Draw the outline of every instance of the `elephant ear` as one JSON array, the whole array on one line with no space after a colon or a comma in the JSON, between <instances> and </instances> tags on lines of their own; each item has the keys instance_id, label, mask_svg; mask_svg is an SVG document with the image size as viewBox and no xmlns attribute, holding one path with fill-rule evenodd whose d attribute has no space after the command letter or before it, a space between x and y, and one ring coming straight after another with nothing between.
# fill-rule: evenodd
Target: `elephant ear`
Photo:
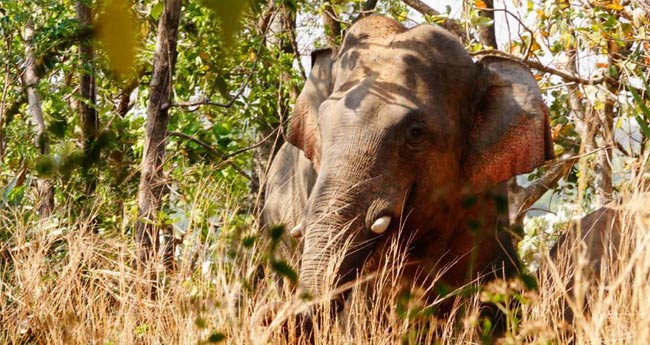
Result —
<instances>
[{"instance_id":1,"label":"elephant ear","mask_svg":"<svg viewBox=\"0 0 650 345\"><path fill-rule=\"evenodd\" d=\"M336 53L332 48L326 48L312 52L312 67L308 78L300 94L297 98L290 124L288 140L290 143L302 150L305 156L313 162L317 170L319 170L321 153L320 140L320 136L318 128L318 114L321 103L328 98L332 90L332 68L334 57Z\"/></svg>"},{"instance_id":2,"label":"elephant ear","mask_svg":"<svg viewBox=\"0 0 650 345\"><path fill-rule=\"evenodd\" d=\"M464 155L463 168L470 183L475 187L484 188L506 180L515 175L528 172L554 157L547 109L536 81L528 68L524 64L503 58L491 56L478 61L478 82L479 102L472 120L468 148Z\"/></svg>"}]
</instances>

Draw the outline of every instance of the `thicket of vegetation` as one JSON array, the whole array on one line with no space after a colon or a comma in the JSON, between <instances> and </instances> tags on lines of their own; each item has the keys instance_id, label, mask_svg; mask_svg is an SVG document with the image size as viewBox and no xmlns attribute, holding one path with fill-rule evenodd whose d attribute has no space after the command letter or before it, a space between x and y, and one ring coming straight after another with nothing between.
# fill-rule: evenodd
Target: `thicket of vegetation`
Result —
<instances>
[{"instance_id":1,"label":"thicket of vegetation","mask_svg":"<svg viewBox=\"0 0 650 345\"><path fill-rule=\"evenodd\" d=\"M477 294L460 299L450 319L437 320L414 298L405 301L389 295L367 304L360 286L354 284L346 323L334 322L326 311L314 332L318 344L458 343L487 341L488 324L478 316L479 300L491 300L508 314L508 330L499 341L508 343L650 343L650 318L644 297L650 295L649 198L645 194L650 176L650 41L650 6L642 1L517 1L467 0L455 7L417 0L347 0L325 1L275 0L42 0L30 1L5 0L0 5L0 343L174 343L225 342L234 344L299 342L294 333L284 338L280 322L305 306L293 298L289 287L295 282L295 263L274 253L274 239L261 236L257 230L268 159L284 140L287 120L308 71L309 50L338 44L353 21L372 13L390 16L410 26L420 23L436 23L457 34L473 56L501 55L530 65L547 100L557 160L509 183L512 229L521 236L520 253L529 267L543 266L536 290L516 282L493 283ZM611 202L623 212L623 240L614 257L605 259L599 281L593 281L585 264L582 246L562 257L578 266L549 264L547 246L581 216ZM400 266L379 272L370 283L388 287ZM259 264L288 281L282 289L273 283L273 275L256 281ZM575 316L571 322L563 321L565 299ZM268 309L275 309L276 318L269 324L262 321ZM572 291L565 290L569 277L575 277Z\"/></svg>"}]
</instances>

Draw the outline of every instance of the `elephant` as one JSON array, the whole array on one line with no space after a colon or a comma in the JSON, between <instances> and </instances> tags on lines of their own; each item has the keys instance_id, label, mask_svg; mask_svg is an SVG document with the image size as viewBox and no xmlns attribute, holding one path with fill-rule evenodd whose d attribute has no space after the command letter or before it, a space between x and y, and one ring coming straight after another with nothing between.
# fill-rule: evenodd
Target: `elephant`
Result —
<instances>
[{"instance_id":1,"label":"elephant","mask_svg":"<svg viewBox=\"0 0 650 345\"><path fill-rule=\"evenodd\" d=\"M298 148L288 143L284 143L275 155L268 172L265 187L265 203L262 212L262 227L268 228L274 225L282 225L289 228L295 228L302 215L302 205L306 205L316 180L317 174L311 161L306 158ZM283 257L292 256L296 259L294 254L300 251L297 243L284 235L281 239L282 245L278 247Z\"/></svg>"},{"instance_id":2,"label":"elephant","mask_svg":"<svg viewBox=\"0 0 650 345\"><path fill-rule=\"evenodd\" d=\"M610 262L618 260L619 251L623 251L622 242L624 235L623 223L624 215L620 206L616 202L612 202L583 217L579 223L574 223L568 231L560 236L549 252L550 263L559 267L566 266L571 271L576 269L574 259L571 253L580 253L582 246L585 250L583 260L581 279L595 283L601 279L601 275L607 273L602 271L602 262L606 263L605 267L611 266ZM564 305L564 320L571 323L575 317L573 311L566 302L562 301ZM574 285L574 277L572 273L563 288L572 296ZM550 275L548 262L540 267L539 275ZM583 312L589 313L589 306L587 296L582 296Z\"/></svg>"},{"instance_id":3,"label":"elephant","mask_svg":"<svg viewBox=\"0 0 650 345\"><path fill-rule=\"evenodd\" d=\"M393 19L380 16L368 16L354 23L347 32L339 49L325 48L313 52L311 71L297 100L289 124L288 141L272 163L264 215L264 223L285 222L292 236L301 238L303 242L298 291L301 295L320 296L328 285L325 271L334 254L345 251L336 273L336 287L383 266L389 241L396 234L411 240L405 251L409 262L400 275L406 286L430 286L435 283L457 288L479 277L486 280L516 274L519 266L511 235L507 230L507 202L503 201L505 181L518 174L528 172L554 157L547 109L534 76L523 63L491 55L475 61L455 36L436 25L422 24L409 29ZM440 294L440 289L426 289L428 301Z\"/></svg>"}]
</instances>

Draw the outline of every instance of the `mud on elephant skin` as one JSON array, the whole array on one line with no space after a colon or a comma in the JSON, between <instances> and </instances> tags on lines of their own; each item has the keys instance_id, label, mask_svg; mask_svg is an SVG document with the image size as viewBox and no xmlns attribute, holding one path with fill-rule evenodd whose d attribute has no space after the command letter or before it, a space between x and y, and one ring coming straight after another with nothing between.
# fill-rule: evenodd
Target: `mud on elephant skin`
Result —
<instances>
[{"instance_id":1,"label":"mud on elephant skin","mask_svg":"<svg viewBox=\"0 0 650 345\"><path fill-rule=\"evenodd\" d=\"M325 49L313 53L311 73L296 103L290 124L289 141L283 149L289 151L299 149L301 155L275 159L271 170L291 177L288 181L278 177L267 189L266 223L272 223L279 218L274 210L280 204L294 235L301 235L304 242L300 270L300 292L319 297L327 285L325 272L333 255L348 247L336 272L338 286L382 264L388 240L396 233L413 240L406 254L410 263L400 277L409 285L430 286L432 277L442 268L448 267L440 281L450 286L460 286L480 275L488 279L500 274L517 272L518 264L509 234L500 225L507 225L507 212L502 216L493 196L503 190L503 182L514 175L530 171L553 157L546 107L532 73L523 64L496 57L487 57L475 62L452 34L437 26L421 25L408 30L391 18L372 16L360 20L350 28L339 50ZM303 186L294 179L304 174L303 158L309 159L317 175L312 185ZM287 187L279 196L277 182ZM430 299L436 298L434 289L428 289Z\"/></svg>"}]
</instances>

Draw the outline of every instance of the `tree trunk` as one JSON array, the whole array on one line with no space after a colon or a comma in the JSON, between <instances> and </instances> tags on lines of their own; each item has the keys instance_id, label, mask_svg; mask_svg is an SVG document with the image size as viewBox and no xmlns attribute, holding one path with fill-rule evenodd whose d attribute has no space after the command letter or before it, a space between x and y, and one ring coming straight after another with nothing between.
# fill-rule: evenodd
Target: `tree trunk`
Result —
<instances>
[{"instance_id":1,"label":"tree trunk","mask_svg":"<svg viewBox=\"0 0 650 345\"><path fill-rule=\"evenodd\" d=\"M79 44L79 55L81 64L80 68L79 91L81 101L78 108L79 112L83 141L83 146L84 156L82 164L82 175L85 181L85 196L89 197L95 192L96 186L96 179L95 174L90 171L91 167L98 161L99 155L99 151L95 144L97 136L99 124L96 109L96 97L94 71L94 52L91 41L83 38ZM90 27L92 20L92 13L91 8L82 1L78 0L76 4L76 9L77 15L80 25L86 27Z\"/></svg>"},{"instance_id":2,"label":"tree trunk","mask_svg":"<svg viewBox=\"0 0 650 345\"><path fill-rule=\"evenodd\" d=\"M614 101L608 95L606 98L604 109L599 112L600 132L603 139L601 150L597 154L595 171L596 175L595 183L596 191L596 207L600 208L612 201L613 192L612 177L612 165L611 167L613 147L615 146L614 135ZM611 40L608 43L608 65L612 68L616 68L614 56L618 54L620 49L615 41ZM616 96L618 90L609 83L606 85L608 91Z\"/></svg>"},{"instance_id":3,"label":"tree trunk","mask_svg":"<svg viewBox=\"0 0 650 345\"><path fill-rule=\"evenodd\" d=\"M377 4L377 0L367 0L364 4L362 10L364 13L374 11L375 8Z\"/></svg>"},{"instance_id":4,"label":"tree trunk","mask_svg":"<svg viewBox=\"0 0 650 345\"><path fill-rule=\"evenodd\" d=\"M323 11L322 15L325 33L327 39L328 45L334 47L339 45L342 30L341 27L338 15L330 2L326 2Z\"/></svg>"},{"instance_id":5,"label":"tree trunk","mask_svg":"<svg viewBox=\"0 0 650 345\"><path fill-rule=\"evenodd\" d=\"M36 68L36 60L33 53L32 41L34 36L34 29L30 23L24 28L25 52L25 68L23 77L29 106L28 110L30 114L35 133L34 143L41 155L49 155L49 144L46 125L43 116L40 96L37 87L39 80ZM37 190L37 198L36 207L37 211L40 216L48 216L52 212L54 205L54 188L51 182L43 177L36 180Z\"/></svg>"},{"instance_id":6,"label":"tree trunk","mask_svg":"<svg viewBox=\"0 0 650 345\"><path fill-rule=\"evenodd\" d=\"M256 136L258 141L268 137L278 125L280 131L277 135L270 138L255 151L255 167L253 180L258 182L252 186L253 195L257 195L256 206L264 205L263 194L259 188L263 189L269 164L277 151L284 142L283 135L283 126L290 113L290 108L289 104L293 104L300 91L295 85L291 85L292 74L291 73L292 65L285 65L281 72L278 85L277 110L277 123L262 125ZM282 5L277 10L276 14L271 22L265 24L271 26L269 30L273 33L267 40L266 44L268 49L280 48L281 53L293 55L294 59L299 59L299 54L294 40L296 27L296 14L286 6ZM260 25L265 25L263 21ZM257 207L258 210L262 208Z\"/></svg>"},{"instance_id":7,"label":"tree trunk","mask_svg":"<svg viewBox=\"0 0 650 345\"><path fill-rule=\"evenodd\" d=\"M497 49L497 44L495 32L495 27L494 23L489 26L479 26L478 30L479 38L481 43L485 48L490 47ZM486 10L479 11L479 15L482 17L486 17L492 19L494 22L494 11L493 0L483 0L487 7Z\"/></svg>"},{"instance_id":8,"label":"tree trunk","mask_svg":"<svg viewBox=\"0 0 650 345\"><path fill-rule=\"evenodd\" d=\"M179 22L182 0L166 0L165 8L159 22L157 40L153 64L153 73L150 86L150 97L148 103L144 150L141 166L141 175L138 192L138 214L139 218L136 228L136 241L139 261L141 265L153 259L158 249L158 233L161 226L157 218L160 211L163 199L169 192L164 178L163 161L167 139L168 110L171 102L171 88L177 54L176 47ZM166 243L164 254L164 262L168 269L173 268L173 262L174 242L169 227L165 227Z\"/></svg>"}]
</instances>

